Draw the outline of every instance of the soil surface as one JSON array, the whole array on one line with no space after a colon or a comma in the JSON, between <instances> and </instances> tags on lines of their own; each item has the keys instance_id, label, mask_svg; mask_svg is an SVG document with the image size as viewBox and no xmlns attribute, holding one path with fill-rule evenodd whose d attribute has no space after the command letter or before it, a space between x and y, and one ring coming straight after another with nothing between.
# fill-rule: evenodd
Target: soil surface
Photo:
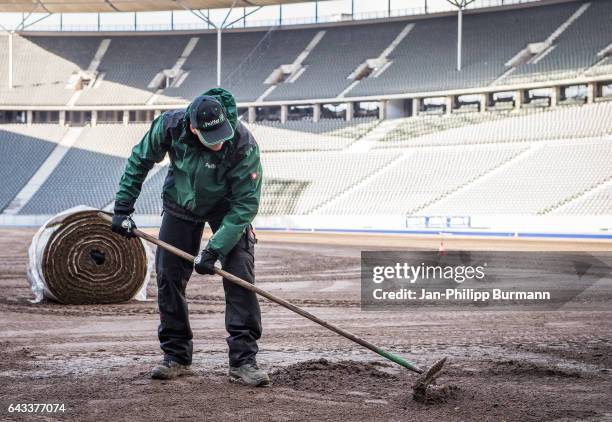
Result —
<instances>
[{"instance_id":1,"label":"soil surface","mask_svg":"<svg viewBox=\"0 0 612 422\"><path fill-rule=\"evenodd\" d=\"M109 305L66 306L48 302L34 305L26 278L27 250L34 229L1 229L0 238L0 420L156 421L160 420L347 421L589 421L612 420L612 294L609 278L591 287L580 306L569 306L553 311L508 311L502 310L373 312L360 310L360 250L407 247L439 248L440 238L397 238L356 237L267 235L260 232L256 258L257 284L323 318L425 367L448 355L446 369L423 404L412 399L416 375L285 309L261 299L264 333L260 343L259 364L271 373L272 387L255 389L227 381L227 353L222 286L216 278L195 275L188 286L194 343L193 374L171 381L155 381L147 377L150 369L161 357L156 332L158 320L155 283L149 285L149 301ZM548 249L552 244L509 240L447 240L445 248ZM8 413L9 404L58 403L65 405L64 413ZM588 243L559 243L564 250L588 250ZM612 245L598 245L594 248L612 250Z\"/></svg>"}]
</instances>

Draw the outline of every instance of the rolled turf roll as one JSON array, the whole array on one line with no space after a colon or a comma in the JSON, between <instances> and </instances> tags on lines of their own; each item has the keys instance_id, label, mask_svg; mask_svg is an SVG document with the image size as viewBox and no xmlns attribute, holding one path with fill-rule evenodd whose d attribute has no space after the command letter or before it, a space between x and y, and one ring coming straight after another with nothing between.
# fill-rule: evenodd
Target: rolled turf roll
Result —
<instances>
[{"instance_id":1,"label":"rolled turf roll","mask_svg":"<svg viewBox=\"0 0 612 422\"><path fill-rule=\"evenodd\" d=\"M30 260L29 278L36 278L36 274L30 274L37 271L38 278L45 296L65 304L103 304L124 302L134 298L148 281L150 270L150 251L139 238L127 239L111 231L109 224L97 216L98 210L86 210L70 212L70 210L53 218L43 226L33 241L30 252Z\"/></svg>"}]
</instances>

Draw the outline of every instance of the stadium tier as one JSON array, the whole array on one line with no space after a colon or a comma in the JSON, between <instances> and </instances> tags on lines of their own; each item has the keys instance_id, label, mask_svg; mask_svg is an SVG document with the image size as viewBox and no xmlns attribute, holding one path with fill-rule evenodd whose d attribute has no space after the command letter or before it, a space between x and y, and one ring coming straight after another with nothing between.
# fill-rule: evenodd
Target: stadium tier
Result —
<instances>
[{"instance_id":1,"label":"stadium tier","mask_svg":"<svg viewBox=\"0 0 612 422\"><path fill-rule=\"evenodd\" d=\"M612 77L612 0L556 1L465 11L462 71L456 71L456 15L448 14L370 21L226 31L223 37L222 85L235 92L241 118L259 142L264 170L261 216L310 216L320 218L336 215L465 216L502 214L563 216L612 214L612 104L610 92ZM0 188L0 214L18 217L49 215L80 204L101 208L110 208L127 156L146 131L153 116L172 106L180 107L196 95L216 84L216 34L210 31L169 33L88 33L84 35L19 33L13 36L13 89L8 89L8 37L0 34L0 121L21 123L0 124L0 175L6 180ZM152 169L136 205L138 215L160 216L160 194L168 168L167 159ZM39 124L52 114L60 124ZM597 80L578 80L589 75L605 75ZM573 82L536 85L544 80ZM530 89L549 89L545 96ZM507 92L492 89L504 85Z\"/></svg>"},{"instance_id":2,"label":"stadium tier","mask_svg":"<svg viewBox=\"0 0 612 422\"><path fill-rule=\"evenodd\" d=\"M0 105L64 105L68 103L75 91L66 88L72 75L88 67L100 42L99 37L67 37L43 36L31 37L13 36L13 89L7 89L8 83L8 37L4 33L0 38Z\"/></svg>"},{"instance_id":3,"label":"stadium tier","mask_svg":"<svg viewBox=\"0 0 612 422\"><path fill-rule=\"evenodd\" d=\"M363 214L367 215L378 214L404 214L418 210L423 205L437 200L464 185L468 184L517 156L526 147L521 145L505 145L479 146L446 147L442 150L438 147L418 148L407 150L391 164L357 184L349 191L340 196L335 197L315 212L319 214Z\"/></svg>"},{"instance_id":4,"label":"stadium tier","mask_svg":"<svg viewBox=\"0 0 612 422\"><path fill-rule=\"evenodd\" d=\"M267 32L259 31L248 33L228 33L223 37L224 53L222 63L222 84L234 92L238 101L254 101L262 95L268 87L264 82L269 75L281 64L292 62L306 46L317 31L312 30L292 31L278 31L273 29ZM165 89L161 97L154 102L159 104L176 102L176 98L190 100L196 92L202 92L216 84L216 36L212 34L199 37L194 49L185 63L184 68L186 75L184 81L176 86Z\"/></svg>"},{"instance_id":5,"label":"stadium tier","mask_svg":"<svg viewBox=\"0 0 612 422\"><path fill-rule=\"evenodd\" d=\"M114 125L105 125L76 129L81 131L76 141L57 165L53 171L19 213L28 215L33 214L54 214L67 208L82 204L100 208L106 205L112 198L117 188L117 184L125 166L125 160L134 144L139 141L143 133L148 129L148 125L133 124L128 126Z\"/></svg>"},{"instance_id":6,"label":"stadium tier","mask_svg":"<svg viewBox=\"0 0 612 422\"><path fill-rule=\"evenodd\" d=\"M612 13L612 1L596 1L583 4L576 12L582 12L581 16L576 19L542 55L541 59L519 68L516 74L528 76L522 80L532 80L536 78L565 77L572 76L576 70L587 69L595 73L600 68L609 67L609 63L601 63L597 66L592 68L596 61L601 60L600 52L610 45L611 41L610 17Z\"/></svg>"},{"instance_id":7,"label":"stadium tier","mask_svg":"<svg viewBox=\"0 0 612 422\"><path fill-rule=\"evenodd\" d=\"M309 27L274 27L264 30L228 30L223 39L222 84L236 93L239 102L345 98L477 87L609 72L612 36L610 28L611 0L594 0L589 2L563 2L555 4L529 5L516 8L466 11L463 22L463 63L461 72L456 72L456 17L450 14L435 17L394 19L389 22L346 23ZM216 84L216 36L213 31L199 33L71 35L62 34L41 36L31 32L13 36L13 89L8 89L8 35L0 34L0 103L8 105L162 105L184 101Z\"/></svg>"},{"instance_id":8,"label":"stadium tier","mask_svg":"<svg viewBox=\"0 0 612 422\"><path fill-rule=\"evenodd\" d=\"M599 187L584 195L572 198L551 213L553 214L566 215L610 215L612 208L610 205L612 202L612 181L603 184Z\"/></svg>"},{"instance_id":9,"label":"stadium tier","mask_svg":"<svg viewBox=\"0 0 612 422\"><path fill-rule=\"evenodd\" d=\"M29 127L22 125L1 125L0 130L0 177L2 181L0 185L0 209L5 209L24 186L33 176L57 145L58 141L66 131L66 128L52 125L44 125Z\"/></svg>"},{"instance_id":10,"label":"stadium tier","mask_svg":"<svg viewBox=\"0 0 612 422\"><path fill-rule=\"evenodd\" d=\"M610 180L612 176L610 161L612 154L612 142L608 139L582 139L580 140L558 141L531 145L528 150L503 167L499 166L485 177L454 190L453 194L423 209L423 213L429 215L446 215L450 212L459 215L468 215L500 213L500 209L509 214L543 214L558 207L567 200L591 190ZM490 202L482 202L478 198L491 198Z\"/></svg>"},{"instance_id":11,"label":"stadium tier","mask_svg":"<svg viewBox=\"0 0 612 422\"><path fill-rule=\"evenodd\" d=\"M348 122L338 119L321 120L317 122L309 121L289 121L283 124L271 121L255 123L248 125L258 141L262 151L266 152L283 151L306 151L339 150L343 149L360 139L373 129L380 121L370 118L360 118Z\"/></svg>"},{"instance_id":12,"label":"stadium tier","mask_svg":"<svg viewBox=\"0 0 612 422\"><path fill-rule=\"evenodd\" d=\"M337 96L345 90L353 81L347 77L367 60L378 57L400 32L405 25L395 22L382 24L371 24L364 27L354 26L324 29L320 40L301 64L304 69L300 76L288 83L279 84L276 88L266 99L271 100L294 100L308 98L328 98Z\"/></svg>"},{"instance_id":13,"label":"stadium tier","mask_svg":"<svg viewBox=\"0 0 612 422\"><path fill-rule=\"evenodd\" d=\"M503 75L509 68L506 64L511 58L530 43L543 41L570 16L578 7L578 3L571 3L498 13L491 13L468 15L464 17L463 48L463 64L461 72L456 72L456 38L457 24L455 16L415 22L413 28L388 58L393 62L379 77L362 79L350 92L349 96L380 94L394 94L402 92L419 92L472 87L490 84ZM521 67L530 68L526 65Z\"/></svg>"},{"instance_id":14,"label":"stadium tier","mask_svg":"<svg viewBox=\"0 0 612 422\"><path fill-rule=\"evenodd\" d=\"M612 178L612 126L606 116L612 116L612 101L587 105L565 106L537 111L475 113L472 119L456 115L424 116L381 122L377 120L323 120L319 122L257 123L248 125L261 144L265 183L259 215L310 215L385 214L408 215L543 214L563 215L612 213L609 195ZM19 209L19 215L52 214L68 207L84 204L101 208L110 205L129 151L149 127L145 124L112 124L67 129L54 125L6 125L2 127L2 170L13 172L0 197L6 208L39 167L52 168L48 176ZM159 215L161 208L160 193L168 166L161 162L145 183L137 207L138 214ZM65 154L56 164L42 164L55 148L61 148L67 136L77 137ZM16 169L11 162L15 150L28 159Z\"/></svg>"},{"instance_id":15,"label":"stadium tier","mask_svg":"<svg viewBox=\"0 0 612 422\"><path fill-rule=\"evenodd\" d=\"M155 173L149 175L148 179L143 184L141 192L135 207L137 214L148 215L160 215L162 210L161 194L163 189L163 185L168 171L168 166L166 165L155 169Z\"/></svg>"},{"instance_id":16,"label":"stadium tier","mask_svg":"<svg viewBox=\"0 0 612 422\"><path fill-rule=\"evenodd\" d=\"M151 97L151 93L156 89L148 87L161 70L172 68L190 37L180 36L126 36L110 38L110 42L97 71L99 76L91 89L84 89L75 104L80 105L128 104L145 104ZM97 37L101 43L103 38ZM161 54L151 54L157 51Z\"/></svg>"},{"instance_id":17,"label":"stadium tier","mask_svg":"<svg viewBox=\"0 0 612 422\"><path fill-rule=\"evenodd\" d=\"M422 116L398 119L396 128L390 132L377 144L375 148L386 148L425 145L458 144L556 139L596 136L604 134L612 133L612 101L578 106L566 106L552 110L543 108L506 112L505 111L485 113L456 114L437 116Z\"/></svg>"}]
</instances>

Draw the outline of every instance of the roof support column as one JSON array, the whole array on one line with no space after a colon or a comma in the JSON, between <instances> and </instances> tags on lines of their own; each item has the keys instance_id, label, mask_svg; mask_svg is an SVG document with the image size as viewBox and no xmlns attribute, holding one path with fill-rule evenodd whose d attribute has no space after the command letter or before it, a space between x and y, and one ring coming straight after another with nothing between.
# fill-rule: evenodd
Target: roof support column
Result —
<instances>
[{"instance_id":1,"label":"roof support column","mask_svg":"<svg viewBox=\"0 0 612 422\"><path fill-rule=\"evenodd\" d=\"M481 93L483 94L479 94L479 112L486 112L489 102L489 95L491 94L485 93Z\"/></svg>"},{"instance_id":2,"label":"roof support column","mask_svg":"<svg viewBox=\"0 0 612 422\"><path fill-rule=\"evenodd\" d=\"M8 33L8 44L9 42L8 51L8 88L10 91L13 87L13 37L14 33L12 31Z\"/></svg>"},{"instance_id":3,"label":"roof support column","mask_svg":"<svg viewBox=\"0 0 612 422\"><path fill-rule=\"evenodd\" d=\"M313 122L317 122L320 120L321 114L321 105L320 103L317 103L313 104Z\"/></svg>"},{"instance_id":4,"label":"roof support column","mask_svg":"<svg viewBox=\"0 0 612 422\"><path fill-rule=\"evenodd\" d=\"M378 118L379 120L383 120L386 119L387 114L388 100L381 100L379 103Z\"/></svg>"},{"instance_id":5,"label":"roof support column","mask_svg":"<svg viewBox=\"0 0 612 422\"><path fill-rule=\"evenodd\" d=\"M412 101L412 116L415 117L419 115L421 106L421 99L419 98L413 98Z\"/></svg>"},{"instance_id":6,"label":"roof support column","mask_svg":"<svg viewBox=\"0 0 612 422\"><path fill-rule=\"evenodd\" d=\"M463 10L460 6L458 10L458 11L457 42L457 70L461 72L462 62L462 32L463 14Z\"/></svg>"},{"instance_id":7,"label":"roof support column","mask_svg":"<svg viewBox=\"0 0 612 422\"><path fill-rule=\"evenodd\" d=\"M454 99L455 97L451 95L450 95L445 98L445 113L448 114L452 114L454 102Z\"/></svg>"},{"instance_id":8,"label":"roof support column","mask_svg":"<svg viewBox=\"0 0 612 422\"><path fill-rule=\"evenodd\" d=\"M520 90L515 91L514 101L515 109L519 111L522 107L524 102L524 92L522 89L518 89Z\"/></svg>"},{"instance_id":9,"label":"roof support column","mask_svg":"<svg viewBox=\"0 0 612 422\"><path fill-rule=\"evenodd\" d=\"M463 9L476 0L445 0L449 3L453 5L458 8L457 23L457 71L461 71L462 67L462 42L463 20ZM426 4L426 14L427 12L427 2Z\"/></svg>"},{"instance_id":10,"label":"roof support column","mask_svg":"<svg viewBox=\"0 0 612 422\"><path fill-rule=\"evenodd\" d=\"M346 112L345 119L346 121L350 121L353 120L354 114L354 105L356 105L352 102L347 102L346 105Z\"/></svg>"},{"instance_id":11,"label":"roof support column","mask_svg":"<svg viewBox=\"0 0 612 422\"><path fill-rule=\"evenodd\" d=\"M285 123L288 119L288 105L284 104L286 105L281 105L281 113L280 117L281 123Z\"/></svg>"},{"instance_id":12,"label":"roof support column","mask_svg":"<svg viewBox=\"0 0 612 422\"><path fill-rule=\"evenodd\" d=\"M222 28L220 25L217 29L217 86L221 86L221 77L222 57Z\"/></svg>"},{"instance_id":13,"label":"roof support column","mask_svg":"<svg viewBox=\"0 0 612 422\"><path fill-rule=\"evenodd\" d=\"M248 122L250 123L254 123L256 120L256 109L254 106L250 106L249 108L248 106Z\"/></svg>"},{"instance_id":14,"label":"roof support column","mask_svg":"<svg viewBox=\"0 0 612 422\"><path fill-rule=\"evenodd\" d=\"M561 87L557 86L551 88L550 97L550 107L553 108L557 106L559 102L561 95Z\"/></svg>"},{"instance_id":15,"label":"roof support column","mask_svg":"<svg viewBox=\"0 0 612 422\"><path fill-rule=\"evenodd\" d=\"M208 15L206 16L200 11L193 10L184 5L181 0L177 0L177 3L182 7L203 21L217 30L217 86L221 86L222 80L221 70L222 66L222 33L223 29L228 28L247 17L261 9L262 5L250 12L244 14L239 18L228 23L228 19L238 0L234 0L225 17L222 23L216 26L210 19L210 8L208 11Z\"/></svg>"},{"instance_id":16,"label":"roof support column","mask_svg":"<svg viewBox=\"0 0 612 422\"><path fill-rule=\"evenodd\" d=\"M595 82L591 82L587 84L587 103L589 103L589 104L594 102L596 97L596 84Z\"/></svg>"}]
</instances>

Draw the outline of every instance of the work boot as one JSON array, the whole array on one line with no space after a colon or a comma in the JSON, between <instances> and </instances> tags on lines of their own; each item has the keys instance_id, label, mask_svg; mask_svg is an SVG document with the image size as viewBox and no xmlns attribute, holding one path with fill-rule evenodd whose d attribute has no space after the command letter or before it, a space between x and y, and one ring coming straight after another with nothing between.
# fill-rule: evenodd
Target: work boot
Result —
<instances>
[{"instance_id":1,"label":"work boot","mask_svg":"<svg viewBox=\"0 0 612 422\"><path fill-rule=\"evenodd\" d=\"M229 374L230 380L235 381L242 381L247 384L253 386L266 386L270 384L270 380L266 372L258 367L256 363L248 363L237 367L231 367L230 365Z\"/></svg>"},{"instance_id":2,"label":"work boot","mask_svg":"<svg viewBox=\"0 0 612 422\"><path fill-rule=\"evenodd\" d=\"M164 359L162 362L154 367L151 373L151 377L154 379L160 379L165 380L172 379L185 374L190 373L190 365L183 365L175 361L169 360Z\"/></svg>"}]
</instances>

